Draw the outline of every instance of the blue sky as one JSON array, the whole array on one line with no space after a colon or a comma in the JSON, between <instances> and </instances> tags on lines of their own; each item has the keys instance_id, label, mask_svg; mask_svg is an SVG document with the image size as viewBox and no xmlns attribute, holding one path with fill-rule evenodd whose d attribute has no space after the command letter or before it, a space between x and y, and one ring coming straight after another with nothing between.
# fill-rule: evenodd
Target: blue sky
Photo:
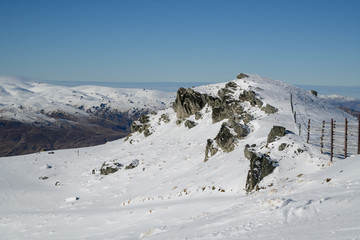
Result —
<instances>
[{"instance_id":1,"label":"blue sky","mask_svg":"<svg viewBox=\"0 0 360 240\"><path fill-rule=\"evenodd\" d=\"M234 79L237 73L242 72L258 74L293 84L336 85L360 85L360 1L345 0L331 1L314 0L310 1L250 0L191 0L131 0L127 1L117 0L0 0L0 74L59 81L68 81L145 82L222 82Z\"/></svg>"}]
</instances>

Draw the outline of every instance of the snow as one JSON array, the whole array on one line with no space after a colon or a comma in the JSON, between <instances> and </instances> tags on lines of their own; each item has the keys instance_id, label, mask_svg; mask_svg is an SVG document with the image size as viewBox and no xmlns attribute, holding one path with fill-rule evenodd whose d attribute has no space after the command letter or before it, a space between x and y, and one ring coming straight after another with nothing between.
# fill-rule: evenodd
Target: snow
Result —
<instances>
[{"instance_id":1,"label":"snow","mask_svg":"<svg viewBox=\"0 0 360 240\"><path fill-rule=\"evenodd\" d=\"M252 89L259 94L262 101L278 108L278 113L269 115L256 108L246 107L255 118L249 125L251 132L245 139L239 140L235 150L229 153L219 152L204 163L204 152L207 139L216 137L222 122L212 124L211 109L202 109L203 118L196 120L193 115L189 119L198 122L197 126L190 129L176 123L177 119L172 107L149 115L153 133L148 137L136 132L127 141L119 140L95 147L55 151L53 155L44 152L23 156L0 158L0 239L237 239L358 239L360 235L360 177L358 173L360 166L360 156L352 156L346 159L335 158L333 164L329 164L329 156L320 154L319 148L305 142L305 122L310 116L315 123L332 118L341 120L346 116L350 121L355 119L339 110L327 102L293 86L256 75L250 75L250 79L234 80L242 89ZM247 194L244 190L249 164L243 153L245 144L255 144L257 152L268 153L272 159L278 161L275 171L260 183L261 190ZM138 167L131 169L122 168L110 175L91 174L93 169L99 170L104 162L117 162L125 166L138 161ZM75 89L90 98L116 98L110 94L121 90L97 89L90 87L80 87ZM292 132L279 140L266 145L266 137L273 125L280 125ZM214 95L225 83L196 87L196 91ZM293 97L294 107L303 131L300 136L291 111L290 93ZM169 123L159 122L159 117L165 113L171 118ZM284 142L290 145L283 151L279 151L278 146ZM137 95L140 90L126 90L128 95ZM243 91L239 88L234 94L238 96ZM36 92L33 87L27 90ZM47 176L45 180L39 178Z\"/></svg>"},{"instance_id":2,"label":"snow","mask_svg":"<svg viewBox=\"0 0 360 240\"><path fill-rule=\"evenodd\" d=\"M15 120L32 123L37 121L44 122L52 122L52 119L41 112L42 111L49 113L58 111L62 111L78 115L88 115L85 110L92 110L102 105L121 112L132 114L132 111L156 111L167 108L174 99L175 93L168 93L154 90L140 89L129 89L113 88L94 86L66 87L37 82L16 77L4 76L0 76L0 116L2 119Z\"/></svg>"}]
</instances>

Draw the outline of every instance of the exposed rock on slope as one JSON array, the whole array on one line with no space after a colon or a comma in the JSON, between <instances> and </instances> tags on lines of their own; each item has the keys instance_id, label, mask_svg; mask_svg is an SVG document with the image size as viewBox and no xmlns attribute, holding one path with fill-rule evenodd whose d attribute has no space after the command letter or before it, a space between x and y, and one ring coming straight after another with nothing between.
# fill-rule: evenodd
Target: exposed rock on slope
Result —
<instances>
[{"instance_id":1,"label":"exposed rock on slope","mask_svg":"<svg viewBox=\"0 0 360 240\"><path fill-rule=\"evenodd\" d=\"M246 158L250 161L250 169L248 172L245 188L247 192L250 192L255 189L258 189L258 185L261 180L268 175L272 173L275 168L274 164L270 157L268 155L260 153L256 153L253 148L252 150L249 146L246 146L244 150L244 154Z\"/></svg>"}]
</instances>

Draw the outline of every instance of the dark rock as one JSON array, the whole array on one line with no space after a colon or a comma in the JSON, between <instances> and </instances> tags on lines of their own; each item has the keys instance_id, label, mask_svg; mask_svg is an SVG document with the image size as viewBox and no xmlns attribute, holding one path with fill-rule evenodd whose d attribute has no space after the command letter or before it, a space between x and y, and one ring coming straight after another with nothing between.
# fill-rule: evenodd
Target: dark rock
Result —
<instances>
[{"instance_id":1,"label":"dark rock","mask_svg":"<svg viewBox=\"0 0 360 240\"><path fill-rule=\"evenodd\" d=\"M238 115L242 113L243 111L243 107L241 106L239 101L233 100L229 100L231 101L225 101L220 103L220 106L216 107L213 107L212 116L212 122L215 123L231 117L235 115Z\"/></svg>"},{"instance_id":2,"label":"dark rock","mask_svg":"<svg viewBox=\"0 0 360 240\"><path fill-rule=\"evenodd\" d=\"M314 96L318 96L318 92L314 90L310 90L310 93L314 95Z\"/></svg>"},{"instance_id":3,"label":"dark rock","mask_svg":"<svg viewBox=\"0 0 360 240\"><path fill-rule=\"evenodd\" d=\"M250 192L255 189L259 189L258 185L261 180L265 177L273 172L275 168L271 159L268 155L259 153L255 153L253 149L249 149L247 146L244 150L245 157L250 160L250 169L248 172L246 184L245 188L247 192Z\"/></svg>"},{"instance_id":4,"label":"dark rock","mask_svg":"<svg viewBox=\"0 0 360 240\"><path fill-rule=\"evenodd\" d=\"M242 101L247 101L249 102L251 106L255 107L256 106L260 108L263 104L261 100L256 97L256 93L254 91L250 90L248 91L244 90L242 94L240 94L239 99Z\"/></svg>"},{"instance_id":5,"label":"dark rock","mask_svg":"<svg viewBox=\"0 0 360 240\"><path fill-rule=\"evenodd\" d=\"M176 121L176 125L178 125L178 126L182 124L183 121L179 119L177 120Z\"/></svg>"},{"instance_id":6,"label":"dark rock","mask_svg":"<svg viewBox=\"0 0 360 240\"><path fill-rule=\"evenodd\" d=\"M196 112L195 115L195 120L199 120L202 116L202 114L200 112Z\"/></svg>"},{"instance_id":7,"label":"dark rock","mask_svg":"<svg viewBox=\"0 0 360 240\"><path fill-rule=\"evenodd\" d=\"M106 175L111 174L116 172L124 166L120 163L114 162L105 162L102 165L101 169L100 167L100 174L102 175Z\"/></svg>"},{"instance_id":8,"label":"dark rock","mask_svg":"<svg viewBox=\"0 0 360 240\"><path fill-rule=\"evenodd\" d=\"M248 131L246 127L240 123L240 119L238 117L234 116L233 117L229 119L228 123L230 128L232 128L236 134L235 137L241 139L245 138L248 134Z\"/></svg>"},{"instance_id":9,"label":"dark rock","mask_svg":"<svg viewBox=\"0 0 360 240\"><path fill-rule=\"evenodd\" d=\"M49 179L49 177L45 176L39 177L40 180L45 180Z\"/></svg>"},{"instance_id":10,"label":"dark rock","mask_svg":"<svg viewBox=\"0 0 360 240\"><path fill-rule=\"evenodd\" d=\"M144 132L144 136L147 137L151 135L152 133L149 128L146 128Z\"/></svg>"},{"instance_id":11,"label":"dark rock","mask_svg":"<svg viewBox=\"0 0 360 240\"><path fill-rule=\"evenodd\" d=\"M218 146L225 152L230 152L234 150L236 140L234 136L231 132L229 125L227 123L223 123L221 127L219 132L215 138L215 140Z\"/></svg>"},{"instance_id":12,"label":"dark rock","mask_svg":"<svg viewBox=\"0 0 360 240\"><path fill-rule=\"evenodd\" d=\"M190 120L186 120L188 121L185 121L184 125L186 125L184 126L190 129L196 126L198 124L195 122Z\"/></svg>"},{"instance_id":13,"label":"dark rock","mask_svg":"<svg viewBox=\"0 0 360 240\"><path fill-rule=\"evenodd\" d=\"M160 122L169 123L170 122L170 118L169 118L168 114L164 114L166 113L162 114L160 118L159 119L159 124Z\"/></svg>"},{"instance_id":14,"label":"dark rock","mask_svg":"<svg viewBox=\"0 0 360 240\"><path fill-rule=\"evenodd\" d=\"M278 148L279 151L282 151L286 149L289 145L285 143L281 143Z\"/></svg>"},{"instance_id":15,"label":"dark rock","mask_svg":"<svg viewBox=\"0 0 360 240\"><path fill-rule=\"evenodd\" d=\"M268 114L273 114L277 112L278 110L278 109L269 104L266 104L266 106L260 109L263 111Z\"/></svg>"},{"instance_id":16,"label":"dark rock","mask_svg":"<svg viewBox=\"0 0 360 240\"><path fill-rule=\"evenodd\" d=\"M142 115L138 120L140 123L145 124L150 122L150 117L147 115Z\"/></svg>"},{"instance_id":17,"label":"dark rock","mask_svg":"<svg viewBox=\"0 0 360 240\"><path fill-rule=\"evenodd\" d=\"M280 126L273 126L273 127L268 135L267 139L267 143L275 142L274 141L278 138L276 137L281 137L286 135L286 129L284 127Z\"/></svg>"},{"instance_id":18,"label":"dark rock","mask_svg":"<svg viewBox=\"0 0 360 240\"><path fill-rule=\"evenodd\" d=\"M225 87L226 88L233 88L231 89L236 90L238 86L235 82L230 82L226 84Z\"/></svg>"},{"instance_id":19,"label":"dark rock","mask_svg":"<svg viewBox=\"0 0 360 240\"><path fill-rule=\"evenodd\" d=\"M249 78L249 76L247 74L241 73L237 75L237 79L240 79Z\"/></svg>"},{"instance_id":20,"label":"dark rock","mask_svg":"<svg viewBox=\"0 0 360 240\"><path fill-rule=\"evenodd\" d=\"M146 137L152 134L152 133L150 130L151 125L149 124L150 120L149 116L145 115L143 115L137 120L132 122L131 126L130 127L132 133L139 132L139 133L143 133L144 131L144 136Z\"/></svg>"},{"instance_id":21,"label":"dark rock","mask_svg":"<svg viewBox=\"0 0 360 240\"><path fill-rule=\"evenodd\" d=\"M217 148L213 146L213 140L208 138L207 143L205 151L205 157L204 162L205 162L211 157L215 155L218 151L218 149ZM210 157L209 155L210 153Z\"/></svg>"},{"instance_id":22,"label":"dark rock","mask_svg":"<svg viewBox=\"0 0 360 240\"><path fill-rule=\"evenodd\" d=\"M139 160L135 159L137 160L133 160L132 163L131 163L127 166L125 168L126 170L136 168L139 164Z\"/></svg>"},{"instance_id":23,"label":"dark rock","mask_svg":"<svg viewBox=\"0 0 360 240\"><path fill-rule=\"evenodd\" d=\"M206 104L207 102L207 96L206 94L202 94L191 89L180 88L177 92L176 100L175 101L173 105L173 108L177 115L178 120L179 119L185 119L190 116L201 110Z\"/></svg>"}]
</instances>

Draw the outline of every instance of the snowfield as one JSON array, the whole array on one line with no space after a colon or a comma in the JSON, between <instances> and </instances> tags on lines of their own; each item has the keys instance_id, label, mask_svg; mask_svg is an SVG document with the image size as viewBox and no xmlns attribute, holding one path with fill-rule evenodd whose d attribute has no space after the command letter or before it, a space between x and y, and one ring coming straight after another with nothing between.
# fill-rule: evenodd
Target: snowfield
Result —
<instances>
[{"instance_id":1,"label":"snowfield","mask_svg":"<svg viewBox=\"0 0 360 240\"><path fill-rule=\"evenodd\" d=\"M60 86L37 82L29 79L7 76L0 76L0 115L1 119L14 120L31 123L36 122L53 122L54 120L43 112L48 113L62 111L67 113L88 116L87 110L93 111L102 106L125 113L132 115L132 113L144 111L157 111L169 107L169 103L174 100L174 94L154 90L138 89L111 88L87 85L88 86L70 87Z\"/></svg>"},{"instance_id":2,"label":"snowfield","mask_svg":"<svg viewBox=\"0 0 360 240\"><path fill-rule=\"evenodd\" d=\"M345 159L334 158L332 165L328 155L321 154L319 147L306 143L306 124L309 117L315 124L333 118L341 122L346 116L351 122L357 120L324 100L316 97L305 91L290 85L256 75L249 75L249 78L232 80L238 85L232 96L238 99L243 90L254 90L263 103L273 105L279 110L274 114L268 114L246 102L242 103L244 108L254 119L247 124L250 133L243 139L238 139L234 150L228 153L221 150L204 162L207 139L215 139L222 124L228 120L212 123L212 110L208 105L201 109L201 119L191 115L188 119L196 123L196 127L190 128L179 122L174 109L170 108L149 115L150 135L145 137L143 133L135 132L128 139L115 141L94 147L38 153L24 156L0 158L0 239L360 239L360 156L355 155ZM274 162L275 170L258 184L259 190L247 193L245 189L250 161L243 155L246 144L253 145L257 153L268 154ZM267 137L273 125L286 127L287 134L272 143L267 143ZM220 83L193 88L197 92L215 96L226 83ZM118 168L116 172L106 175L100 174L104 162ZM112 89L94 90L104 98L111 97ZM96 97L86 94L87 87L80 87L73 91L81 91L87 98ZM292 94L293 108L298 115L295 124L290 102ZM169 122L159 120L164 115L168 116ZM0 89L2 95L9 93L9 89ZM278 149L283 142L288 146L283 150Z\"/></svg>"}]
</instances>

